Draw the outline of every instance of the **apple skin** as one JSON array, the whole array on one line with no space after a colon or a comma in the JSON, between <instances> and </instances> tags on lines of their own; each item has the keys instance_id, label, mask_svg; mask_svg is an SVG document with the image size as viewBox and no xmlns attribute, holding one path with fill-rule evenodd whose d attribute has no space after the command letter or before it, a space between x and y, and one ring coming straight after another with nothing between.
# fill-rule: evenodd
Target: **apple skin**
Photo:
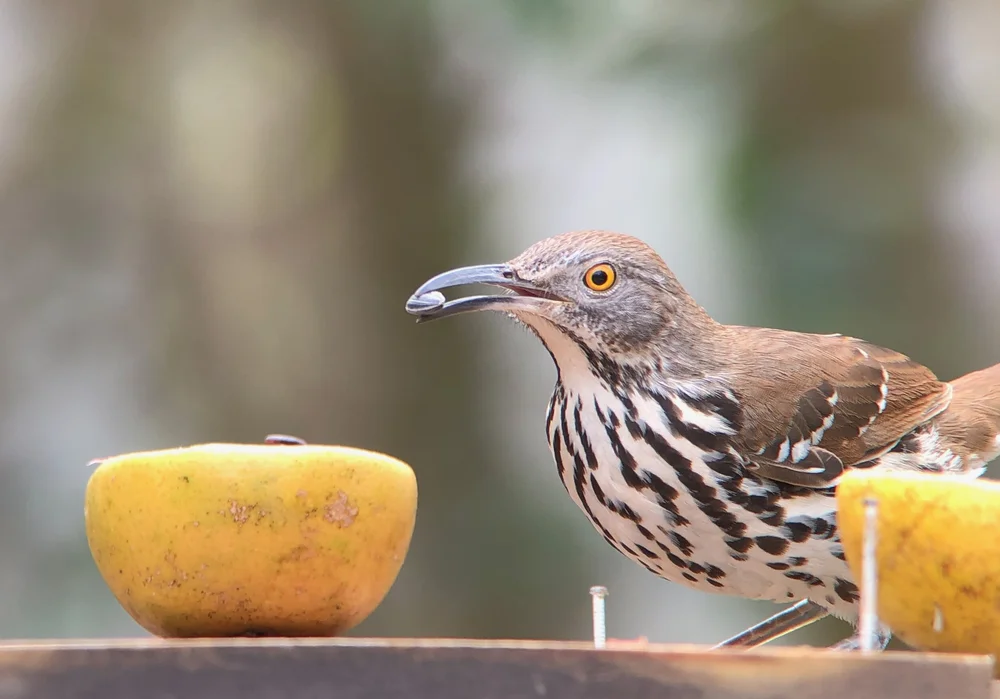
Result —
<instances>
[{"instance_id":1,"label":"apple skin","mask_svg":"<svg viewBox=\"0 0 1000 699\"><path fill-rule=\"evenodd\" d=\"M119 603L145 630L162 637L295 636L334 636L344 633L370 615L390 590L406 557L415 523L418 489L412 468L393 457L352 447L270 443L261 445L212 444L120 455L100 460L88 483L85 499L86 535L96 566Z\"/></svg>"}]
</instances>

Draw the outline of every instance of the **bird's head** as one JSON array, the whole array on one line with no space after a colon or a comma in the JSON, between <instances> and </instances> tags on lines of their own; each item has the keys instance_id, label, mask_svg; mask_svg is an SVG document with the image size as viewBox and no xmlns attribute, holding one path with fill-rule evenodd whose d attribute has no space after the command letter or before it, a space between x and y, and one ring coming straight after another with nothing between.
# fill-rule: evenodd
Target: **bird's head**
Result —
<instances>
[{"instance_id":1,"label":"bird's head","mask_svg":"<svg viewBox=\"0 0 1000 699\"><path fill-rule=\"evenodd\" d=\"M538 242L507 263L466 267L445 272L427 281L411 296L406 308L422 322L473 311L492 310L509 314L534 330L549 346L553 329L605 355L620 356L648 349L651 344L672 344L677 330L692 323L709 324L713 322L686 292L656 252L635 237L604 231L584 231L563 234ZM468 284L486 284L506 289L506 294L463 297L446 302L441 290Z\"/></svg>"}]
</instances>

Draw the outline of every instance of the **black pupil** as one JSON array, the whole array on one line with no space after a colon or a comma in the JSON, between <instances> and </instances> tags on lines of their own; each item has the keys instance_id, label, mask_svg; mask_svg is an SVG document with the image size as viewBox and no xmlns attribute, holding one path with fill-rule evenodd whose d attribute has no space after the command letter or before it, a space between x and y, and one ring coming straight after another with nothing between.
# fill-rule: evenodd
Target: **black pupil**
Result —
<instances>
[{"instance_id":1,"label":"black pupil","mask_svg":"<svg viewBox=\"0 0 1000 699\"><path fill-rule=\"evenodd\" d=\"M602 270L597 270L591 273L591 279L592 283L596 286L602 286L606 284L608 280L608 275L606 271Z\"/></svg>"}]
</instances>

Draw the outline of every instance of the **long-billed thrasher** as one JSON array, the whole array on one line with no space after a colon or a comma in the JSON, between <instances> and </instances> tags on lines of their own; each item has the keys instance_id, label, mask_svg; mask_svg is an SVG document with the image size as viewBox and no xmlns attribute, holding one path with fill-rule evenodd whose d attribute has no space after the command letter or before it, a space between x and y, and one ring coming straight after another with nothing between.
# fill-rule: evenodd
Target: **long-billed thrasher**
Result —
<instances>
[{"instance_id":1,"label":"long-billed thrasher","mask_svg":"<svg viewBox=\"0 0 1000 699\"><path fill-rule=\"evenodd\" d=\"M653 249L633 237L604 231L566 233L537 243L508 263L460 268L431 278L413 294L406 307L420 322L472 311L490 310L504 312L529 328L542 341L555 363L558 375L546 416L547 437L563 486L605 539L626 556L664 579L697 589L777 602L800 600L797 604L720 645L747 646L761 644L829 613L855 623L859 594L837 533L835 487L845 468L902 469L979 476L1000 451L1000 364L946 383L903 354L854 338L719 324L689 295ZM466 297L447 302L440 290L464 284L488 284L508 290L507 294ZM856 635L834 647L858 648ZM881 648L890 640L888 630L882 629Z\"/></svg>"}]
</instances>

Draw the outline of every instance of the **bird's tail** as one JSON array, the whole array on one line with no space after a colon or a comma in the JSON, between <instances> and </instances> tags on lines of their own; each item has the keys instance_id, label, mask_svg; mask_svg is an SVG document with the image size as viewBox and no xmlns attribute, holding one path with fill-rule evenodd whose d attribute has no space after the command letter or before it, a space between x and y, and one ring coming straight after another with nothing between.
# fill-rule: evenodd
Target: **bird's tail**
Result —
<instances>
[{"instance_id":1,"label":"bird's tail","mask_svg":"<svg viewBox=\"0 0 1000 699\"><path fill-rule=\"evenodd\" d=\"M938 417L937 424L941 437L955 453L961 456L965 468L972 470L981 468L1000 455L1000 362L994 366L964 375L950 382L953 393L949 407Z\"/></svg>"}]
</instances>

